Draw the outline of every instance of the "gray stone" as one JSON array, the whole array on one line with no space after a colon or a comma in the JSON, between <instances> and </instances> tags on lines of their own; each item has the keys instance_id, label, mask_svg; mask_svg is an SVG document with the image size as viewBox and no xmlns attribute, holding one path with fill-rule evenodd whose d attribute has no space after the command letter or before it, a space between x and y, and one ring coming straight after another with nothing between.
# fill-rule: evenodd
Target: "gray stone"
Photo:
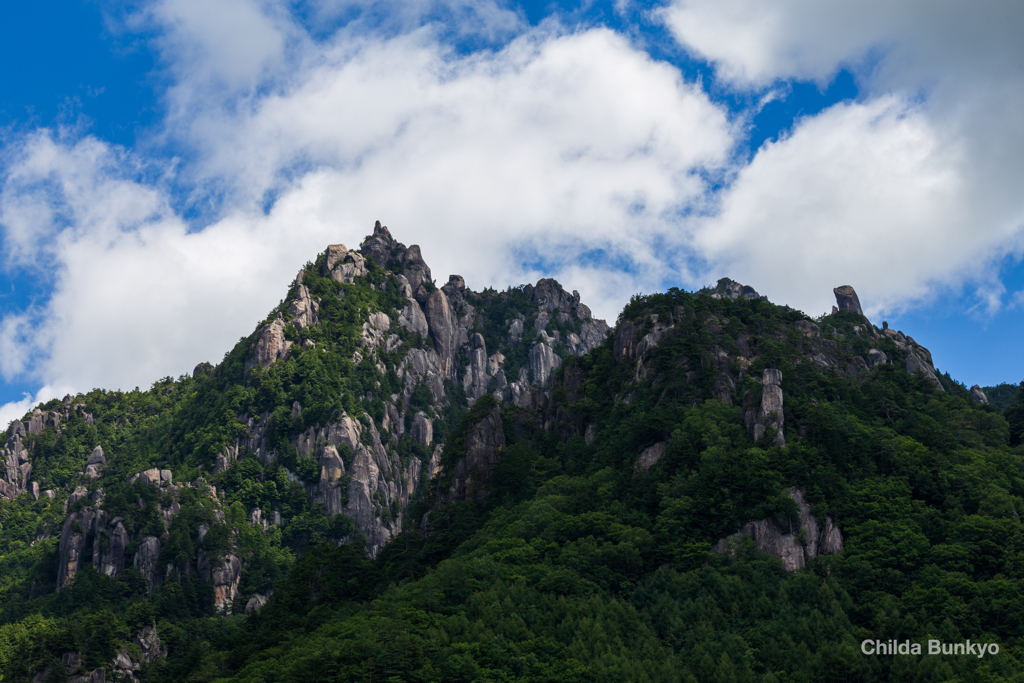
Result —
<instances>
[{"instance_id":1,"label":"gray stone","mask_svg":"<svg viewBox=\"0 0 1024 683\"><path fill-rule=\"evenodd\" d=\"M244 610L246 615L260 610L267 602L267 597L261 594L257 594L249 599Z\"/></svg>"},{"instance_id":2,"label":"gray stone","mask_svg":"<svg viewBox=\"0 0 1024 683\"><path fill-rule=\"evenodd\" d=\"M870 367L874 367L875 365L886 364L888 361L886 354L878 349L873 348L868 351L866 364Z\"/></svg>"},{"instance_id":3,"label":"gray stone","mask_svg":"<svg viewBox=\"0 0 1024 683\"><path fill-rule=\"evenodd\" d=\"M645 449L641 452L638 464L639 469L643 471L647 471L663 457L668 443L663 441L655 444Z\"/></svg>"},{"instance_id":4,"label":"gray stone","mask_svg":"<svg viewBox=\"0 0 1024 683\"><path fill-rule=\"evenodd\" d=\"M454 379L454 373L457 366L455 356L457 349L457 339L453 313L447 297L442 290L435 290L428 295L425 309L425 313L429 328L430 335L439 358L439 369L443 377Z\"/></svg>"},{"instance_id":5,"label":"gray stone","mask_svg":"<svg viewBox=\"0 0 1024 683\"><path fill-rule=\"evenodd\" d=\"M808 338L821 338L820 328L816 324L808 320L797 320L794 324L797 330L804 336Z\"/></svg>"},{"instance_id":6,"label":"gray stone","mask_svg":"<svg viewBox=\"0 0 1024 683\"><path fill-rule=\"evenodd\" d=\"M410 432L410 436L423 445L428 445L433 442L433 427L432 420L425 415L422 411L418 411L414 416Z\"/></svg>"},{"instance_id":7,"label":"gray stone","mask_svg":"<svg viewBox=\"0 0 1024 683\"><path fill-rule=\"evenodd\" d=\"M910 374L922 374L928 379L940 390L944 390L932 367L920 358L914 351L910 351L907 356L906 363L906 371Z\"/></svg>"},{"instance_id":8,"label":"gray stone","mask_svg":"<svg viewBox=\"0 0 1024 683\"><path fill-rule=\"evenodd\" d=\"M760 408L754 426L754 436L755 440L760 438L768 428L778 430L774 442L774 446L785 446L785 438L783 432L784 421L783 404L783 393L781 388L782 376L781 371L774 369L765 369L762 380L762 395Z\"/></svg>"},{"instance_id":9,"label":"gray stone","mask_svg":"<svg viewBox=\"0 0 1024 683\"><path fill-rule=\"evenodd\" d=\"M810 511L810 506L805 502L803 489L789 488L785 490L795 502L799 511L799 519L797 527L782 528L776 519L765 519L748 522L737 533L718 541L712 548L712 553L732 553L740 536L750 536L758 549L769 553L782 561L785 569L792 572L805 567L808 562L818 556L839 552L843 548L842 533L828 516L821 527Z\"/></svg>"},{"instance_id":10,"label":"gray stone","mask_svg":"<svg viewBox=\"0 0 1024 683\"><path fill-rule=\"evenodd\" d=\"M284 331L285 323L281 318L276 318L264 326L254 349L253 355L246 363L245 368L247 372L255 367L265 368L277 361L286 357L291 346L292 342L285 339Z\"/></svg>"},{"instance_id":11,"label":"gray stone","mask_svg":"<svg viewBox=\"0 0 1024 683\"><path fill-rule=\"evenodd\" d=\"M213 365L208 362L201 362L195 366L192 375L194 379L206 375L210 373L215 369Z\"/></svg>"},{"instance_id":12,"label":"gray stone","mask_svg":"<svg viewBox=\"0 0 1024 683\"><path fill-rule=\"evenodd\" d=\"M145 536L141 540L135 553L134 562L134 566L146 577L149 589L150 591L155 586L158 575L157 567L161 545L159 539L153 536Z\"/></svg>"},{"instance_id":13,"label":"gray stone","mask_svg":"<svg viewBox=\"0 0 1024 683\"><path fill-rule=\"evenodd\" d=\"M838 309L842 311L848 311L862 316L864 315L857 295L853 287L849 285L843 285L833 289L837 303Z\"/></svg>"},{"instance_id":14,"label":"gray stone","mask_svg":"<svg viewBox=\"0 0 1024 683\"><path fill-rule=\"evenodd\" d=\"M989 403L987 396L978 384L972 386L970 390L972 398L976 402L981 405L988 405Z\"/></svg>"},{"instance_id":15,"label":"gray stone","mask_svg":"<svg viewBox=\"0 0 1024 683\"><path fill-rule=\"evenodd\" d=\"M529 363L533 382L543 387L548 381L554 369L561 365L561 359L554 351L552 347L553 339L542 333L542 341L534 343L529 353Z\"/></svg>"}]
</instances>

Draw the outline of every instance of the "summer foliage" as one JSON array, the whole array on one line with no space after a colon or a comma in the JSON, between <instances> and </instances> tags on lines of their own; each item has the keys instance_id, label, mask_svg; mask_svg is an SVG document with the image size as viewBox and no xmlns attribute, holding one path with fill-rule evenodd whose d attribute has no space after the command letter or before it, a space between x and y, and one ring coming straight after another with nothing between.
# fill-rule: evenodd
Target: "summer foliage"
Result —
<instances>
[{"instance_id":1,"label":"summer foliage","mask_svg":"<svg viewBox=\"0 0 1024 683\"><path fill-rule=\"evenodd\" d=\"M1002 411L974 403L965 387L943 376L944 391L903 369L901 348L885 337L876 344L893 361L852 376L812 362L809 342L793 324L807 316L763 301L730 300L677 291L634 298L619 317L641 335L670 319L675 326L648 355L642 374L633 362L616 362L614 334L588 356L564 358L542 410L499 406L506 445L481 500L436 502L437 483L409 505L407 529L370 561L349 519L311 507L304 484L319 476L293 446L299 433L348 413L383 419L379 396L397 392L401 349L380 368L352 361L361 324L377 309L396 317L403 303L394 275L371 264L366 280L346 286L319 276L311 263L303 283L322 301L320 326L306 337L316 344L262 370L243 369L256 336L241 340L212 373L159 380L147 392L92 392L79 398L94 423L75 415L59 434L51 427L32 437L34 478L59 496L0 502L0 672L5 680L25 680L49 666L49 680L63 680L62 652L82 652L83 669L108 665L136 627L155 625L169 656L142 667L144 681L845 681L1009 681L1024 677L1024 528L1024 383ZM85 564L70 588L54 593L63 505L96 442L103 442L109 463L102 479L106 508L122 516L130 530L165 533L158 515L159 491L126 478L152 465L172 469L177 481L205 478L222 492L223 521L209 498L186 489L160 558L168 577L151 592L134 567L111 580ZM749 520L794 515L783 488L802 486L818 520L830 515L843 531L845 549L792 574L746 540L733 555L710 555L711 545ZM782 370L787 447L753 440L743 423L744 402L760 395L760 376L767 367ZM200 552L219 557L234 546L246 563L232 617L214 614L212 587L189 570ZM865 638L998 642L997 656L864 656L858 646ZM216 454L241 434L240 416L271 415L270 437L281 455L268 466L246 456L225 472L211 476ZM468 409L452 385L453 400L435 413L449 466L465 453L467 432L498 405L487 396ZM501 348L503 323L532 306L520 289L474 295L489 349ZM816 321L822 341L844 363L866 354L871 344L854 330L864 319L843 311ZM729 368L738 381L729 403L715 399L719 349L735 357L741 344L749 349L750 366ZM649 471L636 466L641 450L664 440L666 453ZM249 616L241 614L248 598L274 591L266 606ZM251 522L257 508L266 519L277 510L284 522L264 528ZM430 457L417 443L401 442L402 457ZM404 348L425 342L403 332ZM423 391L413 399L434 411Z\"/></svg>"}]
</instances>

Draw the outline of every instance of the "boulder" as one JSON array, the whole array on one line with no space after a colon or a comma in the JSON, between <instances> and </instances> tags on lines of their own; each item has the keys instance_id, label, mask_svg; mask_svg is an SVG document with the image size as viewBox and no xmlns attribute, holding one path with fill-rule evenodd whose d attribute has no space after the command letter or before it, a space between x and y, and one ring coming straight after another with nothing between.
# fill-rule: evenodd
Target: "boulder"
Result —
<instances>
[{"instance_id":1,"label":"boulder","mask_svg":"<svg viewBox=\"0 0 1024 683\"><path fill-rule=\"evenodd\" d=\"M886 364L888 361L886 354L878 349L873 348L868 351L866 363L867 362L868 368L876 366L874 365Z\"/></svg>"},{"instance_id":2,"label":"boulder","mask_svg":"<svg viewBox=\"0 0 1024 683\"><path fill-rule=\"evenodd\" d=\"M864 315L857 295L853 287L849 285L843 285L833 289L839 311L848 311L862 316Z\"/></svg>"},{"instance_id":3,"label":"boulder","mask_svg":"<svg viewBox=\"0 0 1024 683\"><path fill-rule=\"evenodd\" d=\"M985 393L978 384L971 386L970 392L973 400L980 405L989 405L989 401Z\"/></svg>"},{"instance_id":4,"label":"boulder","mask_svg":"<svg viewBox=\"0 0 1024 683\"><path fill-rule=\"evenodd\" d=\"M261 594L257 594L250 598L245 607L245 615L258 611L266 604L268 597Z\"/></svg>"},{"instance_id":5,"label":"boulder","mask_svg":"<svg viewBox=\"0 0 1024 683\"><path fill-rule=\"evenodd\" d=\"M206 375L210 373L214 370L214 366L208 362L201 362L195 366L192 375L194 379Z\"/></svg>"}]
</instances>

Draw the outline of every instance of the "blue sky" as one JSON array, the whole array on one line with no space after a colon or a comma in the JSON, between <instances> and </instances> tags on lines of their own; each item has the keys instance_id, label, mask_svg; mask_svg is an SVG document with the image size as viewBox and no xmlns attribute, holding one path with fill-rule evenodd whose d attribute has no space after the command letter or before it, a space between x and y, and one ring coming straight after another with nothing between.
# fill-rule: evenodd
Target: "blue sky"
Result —
<instances>
[{"instance_id":1,"label":"blue sky","mask_svg":"<svg viewBox=\"0 0 1024 683\"><path fill-rule=\"evenodd\" d=\"M930 348L938 367L969 386L1024 380L1024 363L1014 344L1021 337L1024 275L1020 264L1024 169L1022 10L1018 3L982 2L968 8L861 0L830 8L807 0L685 0L570 3L185 0L122 2L5 3L0 29L0 212L0 417L8 420L38 400L94 387L132 388L218 358L280 299L297 269L331 241L355 244L379 218L405 243L420 243L438 281L458 271L473 288L502 287L549 275L578 290L596 312L611 319L632 293L676 286L693 289L727 275L815 316L830 309L832 286L852 283L876 325L884 319Z\"/></svg>"}]
</instances>

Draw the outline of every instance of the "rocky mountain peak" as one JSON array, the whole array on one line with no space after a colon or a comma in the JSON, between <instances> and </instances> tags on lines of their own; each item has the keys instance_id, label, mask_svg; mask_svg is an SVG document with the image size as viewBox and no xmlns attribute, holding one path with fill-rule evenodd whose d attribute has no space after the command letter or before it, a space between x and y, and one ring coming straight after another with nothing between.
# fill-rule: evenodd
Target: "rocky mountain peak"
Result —
<instances>
[{"instance_id":1,"label":"rocky mountain peak","mask_svg":"<svg viewBox=\"0 0 1024 683\"><path fill-rule=\"evenodd\" d=\"M752 287L740 283L729 278L721 278L714 288L704 288L699 292L708 294L713 298L721 298L754 300L758 299L767 301L767 297L761 295Z\"/></svg>"}]
</instances>

